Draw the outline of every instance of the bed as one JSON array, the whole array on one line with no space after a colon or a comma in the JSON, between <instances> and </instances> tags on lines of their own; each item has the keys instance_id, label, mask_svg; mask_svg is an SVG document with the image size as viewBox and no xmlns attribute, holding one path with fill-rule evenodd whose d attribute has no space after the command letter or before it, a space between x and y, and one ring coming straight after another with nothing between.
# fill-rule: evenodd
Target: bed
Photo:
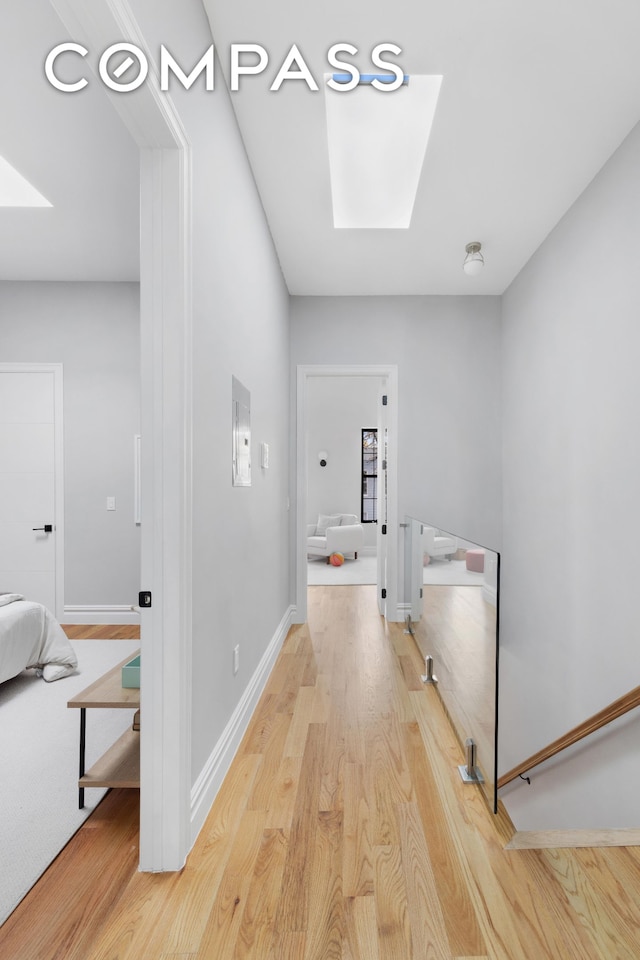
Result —
<instances>
[{"instance_id":1,"label":"bed","mask_svg":"<svg viewBox=\"0 0 640 960\"><path fill-rule=\"evenodd\" d=\"M47 683L71 674L77 666L77 657L66 635L54 617L43 605L25 600L21 594L0 593L0 682L10 679L28 668L35 668Z\"/></svg>"}]
</instances>

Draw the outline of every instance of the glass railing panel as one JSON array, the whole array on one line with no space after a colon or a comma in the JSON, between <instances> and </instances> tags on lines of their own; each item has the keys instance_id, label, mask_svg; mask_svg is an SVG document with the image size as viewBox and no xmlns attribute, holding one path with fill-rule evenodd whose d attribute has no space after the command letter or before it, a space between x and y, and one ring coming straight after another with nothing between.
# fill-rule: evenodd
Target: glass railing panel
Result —
<instances>
[{"instance_id":1,"label":"glass railing panel","mask_svg":"<svg viewBox=\"0 0 640 960\"><path fill-rule=\"evenodd\" d=\"M437 680L437 689L463 748L472 739L475 752L474 765L481 787L493 810L497 811L497 680L499 617L499 554L484 546L415 518L405 518L405 607L407 624L425 661L425 678L431 669Z\"/></svg>"}]
</instances>

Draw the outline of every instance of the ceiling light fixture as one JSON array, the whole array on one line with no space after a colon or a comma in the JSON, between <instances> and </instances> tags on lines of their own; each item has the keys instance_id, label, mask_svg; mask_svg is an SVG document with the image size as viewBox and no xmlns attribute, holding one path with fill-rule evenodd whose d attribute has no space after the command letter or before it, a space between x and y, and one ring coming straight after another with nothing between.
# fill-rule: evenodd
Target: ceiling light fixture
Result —
<instances>
[{"instance_id":1,"label":"ceiling light fixture","mask_svg":"<svg viewBox=\"0 0 640 960\"><path fill-rule=\"evenodd\" d=\"M471 242L466 245L465 250L467 254L463 264L463 269L468 276L478 276L481 272L484 265L484 259L481 253L481 242Z\"/></svg>"}]
</instances>

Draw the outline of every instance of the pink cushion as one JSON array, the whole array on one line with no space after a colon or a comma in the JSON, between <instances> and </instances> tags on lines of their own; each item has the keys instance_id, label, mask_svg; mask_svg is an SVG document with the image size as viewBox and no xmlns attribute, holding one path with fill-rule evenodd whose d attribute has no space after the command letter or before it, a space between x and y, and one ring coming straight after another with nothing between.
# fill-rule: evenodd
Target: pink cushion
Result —
<instances>
[{"instance_id":1,"label":"pink cushion","mask_svg":"<svg viewBox=\"0 0 640 960\"><path fill-rule=\"evenodd\" d=\"M466 550L466 569L473 572L484 572L484 563L485 551L481 549Z\"/></svg>"}]
</instances>

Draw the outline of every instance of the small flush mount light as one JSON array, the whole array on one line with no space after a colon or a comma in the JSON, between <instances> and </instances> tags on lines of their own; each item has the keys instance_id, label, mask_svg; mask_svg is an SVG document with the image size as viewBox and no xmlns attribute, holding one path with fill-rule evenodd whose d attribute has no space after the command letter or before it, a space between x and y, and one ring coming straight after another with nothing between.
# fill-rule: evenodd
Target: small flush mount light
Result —
<instances>
[{"instance_id":1,"label":"small flush mount light","mask_svg":"<svg viewBox=\"0 0 640 960\"><path fill-rule=\"evenodd\" d=\"M465 250L467 254L463 264L463 268L466 274L470 276L477 276L481 273L484 261L481 251L481 242L471 242L466 245Z\"/></svg>"}]
</instances>

